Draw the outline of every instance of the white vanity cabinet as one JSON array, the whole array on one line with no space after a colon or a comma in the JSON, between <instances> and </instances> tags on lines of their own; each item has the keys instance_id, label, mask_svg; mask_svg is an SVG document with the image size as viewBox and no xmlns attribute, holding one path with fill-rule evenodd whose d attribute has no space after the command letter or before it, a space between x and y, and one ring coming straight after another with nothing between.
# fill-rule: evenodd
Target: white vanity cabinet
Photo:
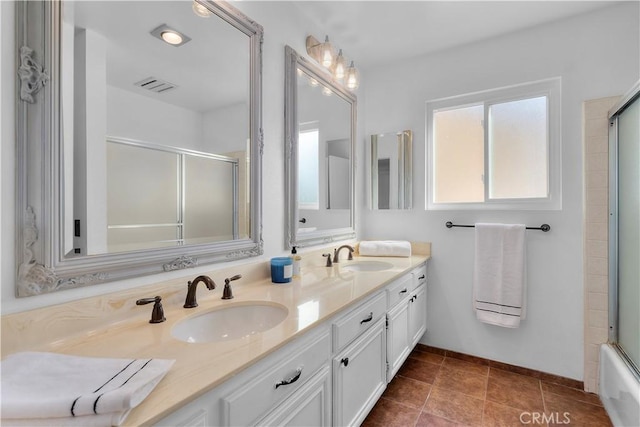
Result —
<instances>
[{"instance_id":1,"label":"white vanity cabinet","mask_svg":"<svg viewBox=\"0 0 640 427\"><path fill-rule=\"evenodd\" d=\"M158 426L204 427L209 426L348 426L361 424L426 330L426 263L401 276L360 303L350 307L229 379L221 385L190 402L159 422Z\"/></svg>"},{"instance_id":2,"label":"white vanity cabinet","mask_svg":"<svg viewBox=\"0 0 640 427\"><path fill-rule=\"evenodd\" d=\"M410 273L398 279L389 285L386 290L388 297L389 310L387 314L387 361L388 365L387 376L387 382L391 381L426 330L426 264L415 269Z\"/></svg>"}]
</instances>

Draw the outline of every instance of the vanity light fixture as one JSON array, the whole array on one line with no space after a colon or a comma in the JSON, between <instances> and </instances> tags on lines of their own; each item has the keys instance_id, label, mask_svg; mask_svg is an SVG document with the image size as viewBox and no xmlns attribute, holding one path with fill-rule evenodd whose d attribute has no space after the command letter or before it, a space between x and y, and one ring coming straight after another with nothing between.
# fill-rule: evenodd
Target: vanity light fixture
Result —
<instances>
[{"instance_id":1,"label":"vanity light fixture","mask_svg":"<svg viewBox=\"0 0 640 427\"><path fill-rule=\"evenodd\" d=\"M336 56L333 46L329 40L328 36L325 37L325 41L321 42L311 35L306 37L306 51L309 56L328 70L336 81L344 84L348 89L352 91L357 89L359 85L359 74L352 61L349 67L345 66L348 62L343 53L341 48L338 52Z\"/></svg>"},{"instance_id":2,"label":"vanity light fixture","mask_svg":"<svg viewBox=\"0 0 640 427\"><path fill-rule=\"evenodd\" d=\"M340 49L333 68L333 74L336 79L340 81L344 79L346 72L346 62L342 52L342 49Z\"/></svg>"},{"instance_id":3,"label":"vanity light fixture","mask_svg":"<svg viewBox=\"0 0 640 427\"><path fill-rule=\"evenodd\" d=\"M355 66L352 60L351 63L346 73L346 87L350 90L356 90L359 86L359 73Z\"/></svg>"},{"instance_id":4,"label":"vanity light fixture","mask_svg":"<svg viewBox=\"0 0 640 427\"><path fill-rule=\"evenodd\" d=\"M150 32L151 35L155 37L172 46L177 47L181 46L185 44L191 40L191 38L185 35L185 34L170 27L166 24L162 24Z\"/></svg>"},{"instance_id":5,"label":"vanity light fixture","mask_svg":"<svg viewBox=\"0 0 640 427\"><path fill-rule=\"evenodd\" d=\"M205 18L209 18L212 14L212 12L206 7L202 4L197 1L198 0L193 0L192 5L192 9L195 14L200 17Z\"/></svg>"}]
</instances>

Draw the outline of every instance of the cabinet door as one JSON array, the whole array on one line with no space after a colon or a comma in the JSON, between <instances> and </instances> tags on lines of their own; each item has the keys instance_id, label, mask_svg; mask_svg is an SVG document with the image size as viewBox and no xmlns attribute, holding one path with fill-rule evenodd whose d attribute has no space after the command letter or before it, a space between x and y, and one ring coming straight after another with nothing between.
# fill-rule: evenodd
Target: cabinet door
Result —
<instances>
[{"instance_id":1,"label":"cabinet door","mask_svg":"<svg viewBox=\"0 0 640 427\"><path fill-rule=\"evenodd\" d=\"M426 312L427 308L426 293L426 285L423 284L416 289L409 300L409 335L411 344L410 345L412 349L417 343L426 331Z\"/></svg>"},{"instance_id":2,"label":"cabinet door","mask_svg":"<svg viewBox=\"0 0 640 427\"><path fill-rule=\"evenodd\" d=\"M413 337L409 335L409 302L406 300L399 304L387 314L387 361L388 365L387 378L387 382L391 381L411 351L411 341Z\"/></svg>"},{"instance_id":3,"label":"cabinet door","mask_svg":"<svg viewBox=\"0 0 640 427\"><path fill-rule=\"evenodd\" d=\"M292 426L318 427L331 425L331 394L330 369L328 365L318 372L308 383L257 424L261 426Z\"/></svg>"},{"instance_id":4,"label":"cabinet door","mask_svg":"<svg viewBox=\"0 0 640 427\"><path fill-rule=\"evenodd\" d=\"M333 424L337 426L345 426L360 425L383 392L386 386L386 347L385 318L383 317L358 338L341 353L333 359L333 376L334 380L333 395Z\"/></svg>"}]
</instances>

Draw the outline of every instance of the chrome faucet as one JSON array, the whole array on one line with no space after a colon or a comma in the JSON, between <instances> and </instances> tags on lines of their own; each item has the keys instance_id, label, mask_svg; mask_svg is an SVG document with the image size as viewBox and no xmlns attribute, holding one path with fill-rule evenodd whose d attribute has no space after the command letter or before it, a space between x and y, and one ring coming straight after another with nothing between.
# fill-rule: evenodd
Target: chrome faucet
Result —
<instances>
[{"instance_id":1,"label":"chrome faucet","mask_svg":"<svg viewBox=\"0 0 640 427\"><path fill-rule=\"evenodd\" d=\"M208 290L212 290L216 288L215 282L209 277L205 275L200 275L192 281L188 281L188 289L186 299L183 308L193 308L198 306L196 298L196 291L198 283L204 282Z\"/></svg>"},{"instance_id":2,"label":"chrome faucet","mask_svg":"<svg viewBox=\"0 0 640 427\"><path fill-rule=\"evenodd\" d=\"M344 248L347 248L349 251L348 260L353 260L353 253L355 249L352 246L348 245L344 245L335 250L334 248L334 252L333 263L338 263L339 261L339 255L340 251Z\"/></svg>"}]
</instances>

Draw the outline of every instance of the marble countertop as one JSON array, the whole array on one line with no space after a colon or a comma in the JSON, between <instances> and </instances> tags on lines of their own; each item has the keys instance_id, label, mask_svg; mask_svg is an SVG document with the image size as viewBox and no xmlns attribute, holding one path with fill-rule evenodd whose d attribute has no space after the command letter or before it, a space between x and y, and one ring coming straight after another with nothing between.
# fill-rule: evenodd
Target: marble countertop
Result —
<instances>
[{"instance_id":1,"label":"marble countertop","mask_svg":"<svg viewBox=\"0 0 640 427\"><path fill-rule=\"evenodd\" d=\"M350 262L342 261L333 267L305 265L302 270L302 277L286 284L274 284L268 279L232 282L234 298L230 300L221 300L223 285L210 292L201 283L198 290L198 307L186 310L177 304L163 304L167 321L157 324L148 323L152 305L147 305L142 311L147 315L125 320L39 345L32 349L84 356L124 358L143 358L176 359L174 366L154 390L125 420L125 425L151 425L192 400L221 384L227 379L353 304L361 300L395 279L429 260L429 255L414 255L408 258L374 257L359 258L368 260L390 262L394 267L383 271L366 272L342 270ZM171 336L171 329L181 320L218 308L248 304L253 302L280 304L288 309L288 314L282 322L270 330L234 340L210 343L185 343ZM8 326L16 333L22 324L16 320L3 319L3 329ZM185 294L184 285L180 285L180 295Z\"/></svg>"}]
</instances>

